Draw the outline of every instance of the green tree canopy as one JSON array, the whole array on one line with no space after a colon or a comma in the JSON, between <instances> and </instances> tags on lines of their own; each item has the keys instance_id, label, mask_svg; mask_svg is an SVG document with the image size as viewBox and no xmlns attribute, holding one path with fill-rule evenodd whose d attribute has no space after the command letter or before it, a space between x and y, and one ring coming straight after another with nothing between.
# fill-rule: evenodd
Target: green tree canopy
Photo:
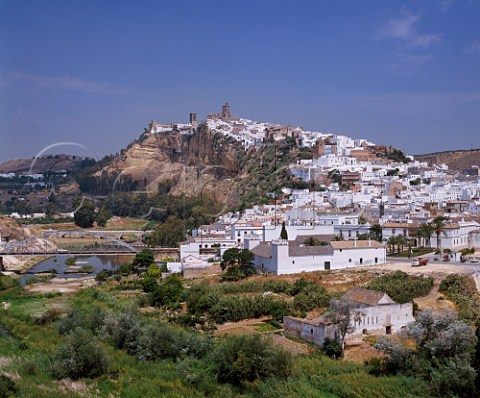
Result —
<instances>
[{"instance_id":1,"label":"green tree canopy","mask_svg":"<svg viewBox=\"0 0 480 398\"><path fill-rule=\"evenodd\" d=\"M74 202L73 206L77 209L74 214L74 224L82 228L88 228L92 227L95 220L95 207L94 203L84 197L77 197Z\"/></svg>"}]
</instances>

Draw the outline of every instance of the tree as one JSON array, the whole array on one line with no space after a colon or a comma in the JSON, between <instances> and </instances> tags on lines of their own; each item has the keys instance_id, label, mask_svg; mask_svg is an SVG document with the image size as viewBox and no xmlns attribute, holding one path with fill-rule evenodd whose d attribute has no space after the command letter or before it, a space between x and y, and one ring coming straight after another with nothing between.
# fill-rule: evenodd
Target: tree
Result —
<instances>
[{"instance_id":1,"label":"tree","mask_svg":"<svg viewBox=\"0 0 480 398\"><path fill-rule=\"evenodd\" d=\"M270 338L256 334L254 335L227 336L214 352L214 362L217 368L217 378L220 383L230 383L236 385L242 385L245 381L252 382L258 379L265 379L269 377L286 378L291 374L293 364L291 354L284 349L274 343Z\"/></svg>"},{"instance_id":2,"label":"tree","mask_svg":"<svg viewBox=\"0 0 480 398\"><path fill-rule=\"evenodd\" d=\"M288 233L286 229L285 222L284 220L282 223L282 227L280 235L280 238L283 240L288 240Z\"/></svg>"},{"instance_id":3,"label":"tree","mask_svg":"<svg viewBox=\"0 0 480 398\"><path fill-rule=\"evenodd\" d=\"M153 252L149 249L143 249L142 251L136 254L132 264L135 266L139 266L143 268L149 267L150 265L154 263L154 256Z\"/></svg>"},{"instance_id":4,"label":"tree","mask_svg":"<svg viewBox=\"0 0 480 398\"><path fill-rule=\"evenodd\" d=\"M183 220L179 220L174 216L169 216L164 223L155 228L154 232L153 232L151 241L153 245L157 245L163 247L178 247L179 243L185 239L185 224Z\"/></svg>"},{"instance_id":5,"label":"tree","mask_svg":"<svg viewBox=\"0 0 480 398\"><path fill-rule=\"evenodd\" d=\"M378 224L373 224L370 228L370 233L373 239L377 240L379 242L383 241L382 240L383 227L380 224L376 223Z\"/></svg>"},{"instance_id":6,"label":"tree","mask_svg":"<svg viewBox=\"0 0 480 398\"><path fill-rule=\"evenodd\" d=\"M56 378L67 378L78 379L82 377L96 377L106 372L109 364L109 358L105 350L90 333L82 329L76 329L67 339L67 341L57 349L53 356L53 373Z\"/></svg>"},{"instance_id":7,"label":"tree","mask_svg":"<svg viewBox=\"0 0 480 398\"><path fill-rule=\"evenodd\" d=\"M163 283L157 286L153 292L153 304L170 305L174 304L178 302L182 294L184 289L181 280L173 275L167 278Z\"/></svg>"},{"instance_id":8,"label":"tree","mask_svg":"<svg viewBox=\"0 0 480 398\"><path fill-rule=\"evenodd\" d=\"M74 203L74 207L77 209L74 214L74 224L82 228L88 228L92 227L95 220L95 207L94 203L83 197L82 198L78 197Z\"/></svg>"},{"instance_id":9,"label":"tree","mask_svg":"<svg viewBox=\"0 0 480 398\"><path fill-rule=\"evenodd\" d=\"M368 222L367 221L363 215L361 215L360 217L359 215L358 222L360 225L364 225Z\"/></svg>"},{"instance_id":10,"label":"tree","mask_svg":"<svg viewBox=\"0 0 480 398\"><path fill-rule=\"evenodd\" d=\"M383 360L383 370L387 373L394 373L417 374L429 381L432 389L432 394L436 396L452 396L469 397L473 396L476 376L475 370L471 365L473 350L478 341L471 327L464 322L459 320L454 312L444 312L436 315L429 311L423 311L418 314L416 321L409 324L399 333L399 338L394 341L388 338L381 338L373 346L387 353L387 358Z\"/></svg>"},{"instance_id":11,"label":"tree","mask_svg":"<svg viewBox=\"0 0 480 398\"><path fill-rule=\"evenodd\" d=\"M442 235L446 236L445 228L447 219L449 218L442 216L436 216L432 222L433 229L436 235L437 243L437 249L441 249L440 235Z\"/></svg>"},{"instance_id":12,"label":"tree","mask_svg":"<svg viewBox=\"0 0 480 398\"><path fill-rule=\"evenodd\" d=\"M348 332L353 329L352 322L358 321L362 318L362 313L358 311L354 311L350 302L343 298L338 299L332 299L329 304L326 314L329 319L337 326L340 335L338 341L341 346L343 351L344 345L345 337Z\"/></svg>"},{"instance_id":13,"label":"tree","mask_svg":"<svg viewBox=\"0 0 480 398\"><path fill-rule=\"evenodd\" d=\"M431 248L431 237L434 233L435 229L432 223L430 222L426 222L420 226L419 230L416 231L416 236L422 239L429 248Z\"/></svg>"},{"instance_id":14,"label":"tree","mask_svg":"<svg viewBox=\"0 0 480 398\"><path fill-rule=\"evenodd\" d=\"M310 236L304 241L304 245L307 246L327 246L328 244L328 242L324 241L320 241L315 238L316 237Z\"/></svg>"},{"instance_id":15,"label":"tree","mask_svg":"<svg viewBox=\"0 0 480 398\"><path fill-rule=\"evenodd\" d=\"M250 251L246 249L231 248L225 251L221 263L221 267L223 271L227 271L223 277L227 280L238 280L247 277L256 273L256 270L253 264L254 254Z\"/></svg>"},{"instance_id":16,"label":"tree","mask_svg":"<svg viewBox=\"0 0 480 398\"><path fill-rule=\"evenodd\" d=\"M112 214L110 210L107 210L102 207L103 208L100 208L95 218L96 221L98 226L104 227L106 226L108 221L112 216Z\"/></svg>"}]
</instances>

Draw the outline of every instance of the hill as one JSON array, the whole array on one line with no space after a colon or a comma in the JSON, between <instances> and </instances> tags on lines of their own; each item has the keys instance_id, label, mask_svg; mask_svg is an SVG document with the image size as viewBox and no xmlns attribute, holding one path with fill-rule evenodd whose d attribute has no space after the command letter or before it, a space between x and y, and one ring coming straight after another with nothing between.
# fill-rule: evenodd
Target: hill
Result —
<instances>
[{"instance_id":1,"label":"hill","mask_svg":"<svg viewBox=\"0 0 480 398\"><path fill-rule=\"evenodd\" d=\"M420 155L415 155L415 159L421 161L425 161L431 164L446 164L450 169L455 170L462 170L470 167L474 165L480 166L480 149L472 149L470 150L456 150L446 151Z\"/></svg>"},{"instance_id":2,"label":"hill","mask_svg":"<svg viewBox=\"0 0 480 398\"><path fill-rule=\"evenodd\" d=\"M311 156L310 150L297 148L294 140L281 140L275 143L247 148L239 141L227 135L209 128L206 124L202 123L192 132L187 134L179 131L173 131L157 133L145 132L118 155L104 159L93 167L83 170L75 176L82 191L87 193L105 195L122 191L143 191L156 193L160 184L172 195L195 195L212 194L229 207L238 205L243 201L254 203L266 198L266 194L276 189L279 184L283 184L291 178L287 165L300 157Z\"/></svg>"},{"instance_id":3,"label":"hill","mask_svg":"<svg viewBox=\"0 0 480 398\"><path fill-rule=\"evenodd\" d=\"M8 160L0 164L0 173L42 173L46 171L53 172L68 171L81 162L85 158L73 155L49 155L37 158Z\"/></svg>"}]
</instances>

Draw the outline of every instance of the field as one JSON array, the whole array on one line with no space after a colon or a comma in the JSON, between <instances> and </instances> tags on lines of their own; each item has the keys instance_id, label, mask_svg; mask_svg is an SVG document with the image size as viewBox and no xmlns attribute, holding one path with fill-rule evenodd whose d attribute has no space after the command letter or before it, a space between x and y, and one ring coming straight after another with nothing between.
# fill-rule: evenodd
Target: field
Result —
<instances>
[{"instance_id":1,"label":"field","mask_svg":"<svg viewBox=\"0 0 480 398\"><path fill-rule=\"evenodd\" d=\"M0 334L0 373L13 382L18 397L123 397L269 397L279 396L298 397L358 398L409 397L433 397L427 382L416 376L375 376L370 366L364 365L365 360L383 357L381 353L373 348L370 341L346 349L343 360L328 358L317 346L284 335L281 325L271 320L273 316L263 316L226 323L204 322L204 315L191 315L188 308L193 290L203 289L217 299L242 296L256 298L264 285L283 291L268 297L298 304L290 291L300 278L305 278L299 286L322 286L328 294L338 294L354 286L364 286L381 276L400 269L417 276L424 272L434 277L434 288L426 296L414 299L420 307L440 310L457 307L438 291L439 281L452 272L451 266L445 265L423 267L419 270L400 263L379 267L283 276L254 276L245 281L222 284L218 268L212 267L213 276L207 271L200 273L193 279L181 279L183 291L178 304L144 304L141 280L134 276L111 279L99 285L91 277L64 284L64 289L56 289L48 283L36 283L23 289L15 287L0 291L0 319L5 331ZM285 350L293 358L290 372L282 376L282 371L250 381L235 382L222 380L218 375L220 349L244 335L265 337L275 349ZM64 331L67 319L74 320L110 359L103 374L75 379L56 376L55 361L61 346L72 340ZM131 314L138 324L129 328L142 335L149 329L154 334L163 330L163 342L173 337L178 343L198 340L196 346L207 344L212 348L201 354L165 353L165 345L155 358L142 356L142 351L115 345L115 332L109 329L119 327L119 318ZM321 307L308 312L310 316L321 314ZM154 344L156 340L147 339L134 344Z\"/></svg>"}]
</instances>

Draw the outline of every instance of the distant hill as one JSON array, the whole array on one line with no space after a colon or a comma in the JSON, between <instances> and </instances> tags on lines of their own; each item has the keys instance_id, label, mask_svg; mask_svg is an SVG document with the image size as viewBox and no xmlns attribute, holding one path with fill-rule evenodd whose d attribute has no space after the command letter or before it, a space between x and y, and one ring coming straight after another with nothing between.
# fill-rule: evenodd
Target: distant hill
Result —
<instances>
[{"instance_id":1,"label":"distant hill","mask_svg":"<svg viewBox=\"0 0 480 398\"><path fill-rule=\"evenodd\" d=\"M45 171L56 172L65 170L69 170L84 160L84 158L82 157L71 155L48 155L46 156L37 158L34 163L34 158L26 159L17 159L5 161L4 163L0 164L0 173L28 173L32 166L31 173L42 173Z\"/></svg>"},{"instance_id":2,"label":"distant hill","mask_svg":"<svg viewBox=\"0 0 480 398\"><path fill-rule=\"evenodd\" d=\"M429 154L415 155L415 159L421 161L425 161L431 164L446 164L450 169L457 170L462 170L470 167L474 165L480 166L480 149L472 149L470 150L455 150L431 153Z\"/></svg>"}]
</instances>

